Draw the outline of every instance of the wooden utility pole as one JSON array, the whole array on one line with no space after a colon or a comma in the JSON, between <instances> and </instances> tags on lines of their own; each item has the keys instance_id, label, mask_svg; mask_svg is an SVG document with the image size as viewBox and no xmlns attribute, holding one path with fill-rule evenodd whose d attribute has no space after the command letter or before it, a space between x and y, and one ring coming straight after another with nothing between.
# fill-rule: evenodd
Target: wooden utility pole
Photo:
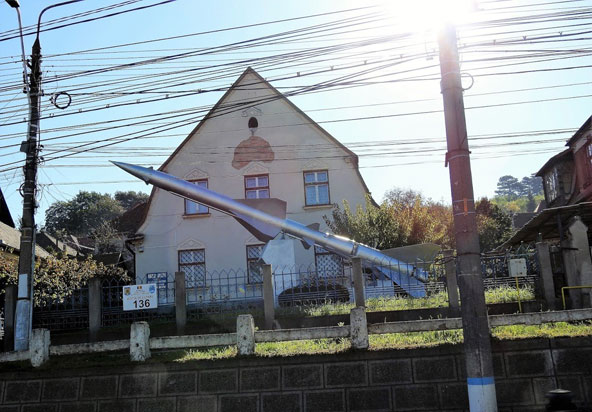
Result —
<instances>
[{"instance_id":1,"label":"wooden utility pole","mask_svg":"<svg viewBox=\"0 0 592 412\"><path fill-rule=\"evenodd\" d=\"M446 163L449 167L456 246L457 250L458 282L460 295L469 402L471 412L497 412L497 407L491 350L490 334L481 272L479 239L477 228L470 162L470 155L468 143L457 45L456 28L451 24L447 24L440 34L439 41L439 49L441 76L441 90L443 97L447 142Z\"/></svg>"}]
</instances>

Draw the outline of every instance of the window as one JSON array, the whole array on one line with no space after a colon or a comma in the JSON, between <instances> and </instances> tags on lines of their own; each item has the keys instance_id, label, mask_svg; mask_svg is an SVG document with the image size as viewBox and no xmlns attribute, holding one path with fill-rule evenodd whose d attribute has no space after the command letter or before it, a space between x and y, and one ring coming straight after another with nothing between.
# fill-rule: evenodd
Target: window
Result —
<instances>
[{"instance_id":1,"label":"window","mask_svg":"<svg viewBox=\"0 0 592 412\"><path fill-rule=\"evenodd\" d=\"M328 171L326 170L321 170L319 171L312 171L304 172L305 204L307 206L322 205L326 205L330 204L329 190Z\"/></svg>"},{"instance_id":2,"label":"window","mask_svg":"<svg viewBox=\"0 0 592 412\"><path fill-rule=\"evenodd\" d=\"M190 215L209 214L209 208L202 204L189 200L185 199L185 215ZM201 180L196 180L191 182L201 187L208 189L208 179L203 179Z\"/></svg>"},{"instance_id":3,"label":"window","mask_svg":"<svg viewBox=\"0 0 592 412\"><path fill-rule=\"evenodd\" d=\"M263 262L261 258L263 251L265 245L261 244L261 245L246 245L247 267L248 283L252 284L263 283L263 274L262 270L263 266Z\"/></svg>"},{"instance_id":4,"label":"window","mask_svg":"<svg viewBox=\"0 0 592 412\"><path fill-rule=\"evenodd\" d=\"M321 247L315 245L315 261L317 272L318 277L323 278L332 278L344 276L343 275L344 266L342 257L334 253L328 251Z\"/></svg>"},{"instance_id":5,"label":"window","mask_svg":"<svg viewBox=\"0 0 592 412\"><path fill-rule=\"evenodd\" d=\"M547 197L547 202L550 203L558 197L559 193L559 185L557 168L554 168L548 172L544 176L544 181Z\"/></svg>"},{"instance_id":6,"label":"window","mask_svg":"<svg viewBox=\"0 0 592 412\"><path fill-rule=\"evenodd\" d=\"M244 180L245 184L245 199L255 199L268 198L270 197L269 184L269 175L258 175L256 176L245 176Z\"/></svg>"},{"instance_id":7,"label":"window","mask_svg":"<svg viewBox=\"0 0 592 412\"><path fill-rule=\"evenodd\" d=\"M205 249L195 249L193 250L180 250L178 253L179 271L185 272L185 277L187 281L187 288L198 287L205 287L206 285Z\"/></svg>"},{"instance_id":8,"label":"window","mask_svg":"<svg viewBox=\"0 0 592 412\"><path fill-rule=\"evenodd\" d=\"M586 154L586 164L585 166L587 170L586 176L587 176L589 183L592 179L592 141L588 141L587 145L585 146Z\"/></svg>"}]
</instances>

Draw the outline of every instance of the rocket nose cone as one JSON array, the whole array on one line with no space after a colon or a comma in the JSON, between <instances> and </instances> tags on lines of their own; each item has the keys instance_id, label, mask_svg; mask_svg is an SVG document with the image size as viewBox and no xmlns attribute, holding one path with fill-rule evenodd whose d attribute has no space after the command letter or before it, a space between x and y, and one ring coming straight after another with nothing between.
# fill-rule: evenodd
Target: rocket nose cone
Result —
<instances>
[{"instance_id":1,"label":"rocket nose cone","mask_svg":"<svg viewBox=\"0 0 592 412\"><path fill-rule=\"evenodd\" d=\"M139 166L122 162L112 161L110 162L127 172L143 180L148 184L149 180L149 169Z\"/></svg>"}]
</instances>

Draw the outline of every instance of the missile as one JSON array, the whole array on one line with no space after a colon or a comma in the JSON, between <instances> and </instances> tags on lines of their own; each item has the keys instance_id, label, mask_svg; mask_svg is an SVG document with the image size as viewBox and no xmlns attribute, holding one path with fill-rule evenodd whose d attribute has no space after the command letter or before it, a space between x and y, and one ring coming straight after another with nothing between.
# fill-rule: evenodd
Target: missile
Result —
<instances>
[{"instance_id":1,"label":"missile","mask_svg":"<svg viewBox=\"0 0 592 412\"><path fill-rule=\"evenodd\" d=\"M375 265L383 273L412 296L417 297L425 296L425 287L423 283L427 281L427 273L411 264L400 261L384 254L377 250L344 237L318 231L318 224L307 226L295 221L286 218L286 202L278 199L233 199L229 197L160 171L131 164L112 161L114 165L150 184L190 200L195 201L233 217L242 225L261 241L266 242L274 238L281 232L301 240L306 246L316 245L330 251L349 258L358 257Z\"/></svg>"}]
</instances>

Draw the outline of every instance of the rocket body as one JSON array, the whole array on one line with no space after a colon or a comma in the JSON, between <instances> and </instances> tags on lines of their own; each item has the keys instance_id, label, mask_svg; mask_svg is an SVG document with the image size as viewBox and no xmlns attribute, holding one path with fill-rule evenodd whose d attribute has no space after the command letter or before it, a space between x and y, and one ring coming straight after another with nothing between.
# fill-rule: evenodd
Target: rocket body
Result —
<instances>
[{"instance_id":1,"label":"rocket body","mask_svg":"<svg viewBox=\"0 0 592 412\"><path fill-rule=\"evenodd\" d=\"M403 262L383 254L377 250L343 237L321 232L295 221L285 218L285 202L275 199L237 200L160 171L121 162L112 162L117 166L147 183L180 196L203 204L235 218L263 242L274 238L281 232L297 238L309 245L316 245L335 253L349 257L358 257L375 265L384 273L413 296L425 296L425 288L422 282L427 281L427 273L411 264ZM257 207L257 201L262 205L266 207ZM263 201L270 201L266 205Z\"/></svg>"}]
</instances>

